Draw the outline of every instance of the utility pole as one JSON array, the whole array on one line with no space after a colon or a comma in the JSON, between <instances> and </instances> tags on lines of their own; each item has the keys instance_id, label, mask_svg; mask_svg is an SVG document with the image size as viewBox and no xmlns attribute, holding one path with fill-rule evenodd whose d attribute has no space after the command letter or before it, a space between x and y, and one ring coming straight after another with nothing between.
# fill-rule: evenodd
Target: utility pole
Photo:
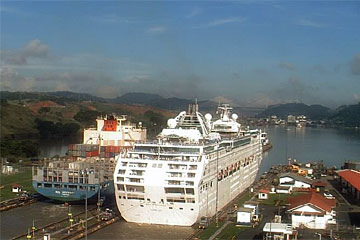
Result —
<instances>
[{"instance_id":1,"label":"utility pole","mask_svg":"<svg viewBox=\"0 0 360 240\"><path fill-rule=\"evenodd\" d=\"M219 145L217 145L216 148L217 153L216 164L216 170L217 168L216 175L216 227L220 226L219 225L218 219L219 221L218 216L218 185L219 179L218 181L217 175L219 170L218 167L219 151Z\"/></svg>"}]
</instances>

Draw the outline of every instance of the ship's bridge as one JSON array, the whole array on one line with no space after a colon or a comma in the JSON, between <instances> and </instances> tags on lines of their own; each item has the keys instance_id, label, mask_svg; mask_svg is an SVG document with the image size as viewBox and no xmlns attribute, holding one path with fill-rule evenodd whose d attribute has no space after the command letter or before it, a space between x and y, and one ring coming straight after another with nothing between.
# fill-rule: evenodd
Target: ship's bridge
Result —
<instances>
[{"instance_id":1,"label":"ship's bridge","mask_svg":"<svg viewBox=\"0 0 360 240\"><path fill-rule=\"evenodd\" d=\"M210 132L210 126L206 123L205 119L202 114L198 110L198 104L190 104L187 112L183 111L177 117L168 120L168 128L163 129L161 133L159 134L158 138L162 140L178 141L187 142L198 143L202 140L208 137Z\"/></svg>"},{"instance_id":2,"label":"ship's bridge","mask_svg":"<svg viewBox=\"0 0 360 240\"><path fill-rule=\"evenodd\" d=\"M222 134L222 135L227 134L239 134L241 126L242 125L237 122L238 116L238 115L234 113L230 116L232 109L228 104L222 104L224 105L218 107L218 111L216 112L220 114L220 119L217 120L213 122L211 130L212 132L216 132Z\"/></svg>"}]
</instances>

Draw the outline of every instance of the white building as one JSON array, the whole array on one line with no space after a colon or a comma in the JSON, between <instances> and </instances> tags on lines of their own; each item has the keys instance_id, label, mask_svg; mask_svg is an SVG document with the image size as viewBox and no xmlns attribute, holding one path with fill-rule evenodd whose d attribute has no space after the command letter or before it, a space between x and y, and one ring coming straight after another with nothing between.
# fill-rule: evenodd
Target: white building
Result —
<instances>
[{"instance_id":1,"label":"white building","mask_svg":"<svg viewBox=\"0 0 360 240\"><path fill-rule=\"evenodd\" d=\"M336 224L335 216L335 212L333 209L336 205L335 199L327 199L320 194L314 192L310 192L310 193L292 198L288 200L290 204L288 210L291 214L292 222L292 226L297 228L302 226L307 228L316 229L326 229L327 224Z\"/></svg>"},{"instance_id":2,"label":"white building","mask_svg":"<svg viewBox=\"0 0 360 240\"><path fill-rule=\"evenodd\" d=\"M289 186L299 188L311 188L312 181L311 180L301 176L294 173L284 173L279 175L279 185L282 186Z\"/></svg>"},{"instance_id":3,"label":"white building","mask_svg":"<svg viewBox=\"0 0 360 240\"><path fill-rule=\"evenodd\" d=\"M18 193L22 191L21 186L17 184L13 184L12 187L12 192L14 193Z\"/></svg>"},{"instance_id":4,"label":"white building","mask_svg":"<svg viewBox=\"0 0 360 240\"><path fill-rule=\"evenodd\" d=\"M237 213L237 225L251 225L252 221L253 209L251 208L239 207Z\"/></svg>"},{"instance_id":5,"label":"white building","mask_svg":"<svg viewBox=\"0 0 360 240\"><path fill-rule=\"evenodd\" d=\"M260 189L258 195L258 199L263 199L261 200L265 199L268 199L270 192L268 189Z\"/></svg>"},{"instance_id":6,"label":"white building","mask_svg":"<svg viewBox=\"0 0 360 240\"><path fill-rule=\"evenodd\" d=\"M296 240L297 238L297 231L292 228L291 224L281 223L266 223L263 229L264 235L264 239L268 239L287 240L293 239Z\"/></svg>"}]
</instances>

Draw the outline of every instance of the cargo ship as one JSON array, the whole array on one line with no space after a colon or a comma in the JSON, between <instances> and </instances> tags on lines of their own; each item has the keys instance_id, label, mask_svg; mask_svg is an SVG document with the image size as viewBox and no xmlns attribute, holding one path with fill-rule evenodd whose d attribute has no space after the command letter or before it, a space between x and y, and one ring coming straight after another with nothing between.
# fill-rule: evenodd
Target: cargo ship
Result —
<instances>
[{"instance_id":1,"label":"cargo ship","mask_svg":"<svg viewBox=\"0 0 360 240\"><path fill-rule=\"evenodd\" d=\"M70 202L81 201L86 199L93 200L99 200L114 193L113 184L113 174L116 163L117 155L125 154L128 149L132 148L136 141L146 141L146 129L142 127L141 123L137 125L127 122L125 114L119 117L115 115L96 118L97 127L93 128L85 129L83 133L83 144L69 144L67 155L59 158L44 159L42 166L33 167L33 174L32 181L34 189L42 195L48 198L64 202Z\"/></svg>"},{"instance_id":2,"label":"cargo ship","mask_svg":"<svg viewBox=\"0 0 360 240\"><path fill-rule=\"evenodd\" d=\"M135 143L133 148L118 159L114 175L115 195L118 208L122 216L126 221L139 223L190 226L203 217L212 217L233 199L248 188L254 181L262 160L261 130L253 130L243 129L237 121L238 116L231 113L231 108L227 105L220 106L217 111L220 116L216 121L212 121L212 117L209 113L204 116L199 112L197 104L191 104L187 111L182 112L174 118L168 120L168 126L157 137L157 141L142 143Z\"/></svg>"}]
</instances>

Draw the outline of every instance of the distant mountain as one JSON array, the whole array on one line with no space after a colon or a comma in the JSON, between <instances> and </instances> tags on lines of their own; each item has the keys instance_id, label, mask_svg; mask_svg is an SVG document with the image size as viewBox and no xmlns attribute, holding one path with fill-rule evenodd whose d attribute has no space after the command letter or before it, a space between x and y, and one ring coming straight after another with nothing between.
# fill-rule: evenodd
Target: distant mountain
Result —
<instances>
[{"instance_id":1,"label":"distant mountain","mask_svg":"<svg viewBox=\"0 0 360 240\"><path fill-rule=\"evenodd\" d=\"M347 127L360 127L360 101L359 103L354 105L342 106L338 108L336 113L329 118L333 123L337 125L341 125Z\"/></svg>"},{"instance_id":2,"label":"distant mountain","mask_svg":"<svg viewBox=\"0 0 360 240\"><path fill-rule=\"evenodd\" d=\"M127 104L133 104L148 105L151 103L157 102L162 100L164 98L159 95L136 92L132 92L134 93L128 93L116 98L111 100L112 101L116 103Z\"/></svg>"},{"instance_id":3,"label":"distant mountain","mask_svg":"<svg viewBox=\"0 0 360 240\"><path fill-rule=\"evenodd\" d=\"M90 94L84 93L78 93L67 91L58 91L54 92L46 92L47 95L53 96L66 98L70 100L79 101L95 101L103 102L107 101L103 98L97 97Z\"/></svg>"},{"instance_id":4,"label":"distant mountain","mask_svg":"<svg viewBox=\"0 0 360 240\"><path fill-rule=\"evenodd\" d=\"M258 115L258 117L266 117L274 115L284 119L285 118L289 115L304 115L313 120L317 120L324 119L328 118L331 114L331 112L329 108L319 105L308 105L301 103L286 103L288 104L272 105L270 106Z\"/></svg>"},{"instance_id":5,"label":"distant mountain","mask_svg":"<svg viewBox=\"0 0 360 240\"><path fill-rule=\"evenodd\" d=\"M91 101L105 102L106 100L89 94L83 93L77 93L68 91L46 92L18 92L0 91L0 99L12 100L16 100L21 101L24 99L32 99L40 101L52 101L57 103L61 105L63 105L67 102Z\"/></svg>"}]
</instances>

